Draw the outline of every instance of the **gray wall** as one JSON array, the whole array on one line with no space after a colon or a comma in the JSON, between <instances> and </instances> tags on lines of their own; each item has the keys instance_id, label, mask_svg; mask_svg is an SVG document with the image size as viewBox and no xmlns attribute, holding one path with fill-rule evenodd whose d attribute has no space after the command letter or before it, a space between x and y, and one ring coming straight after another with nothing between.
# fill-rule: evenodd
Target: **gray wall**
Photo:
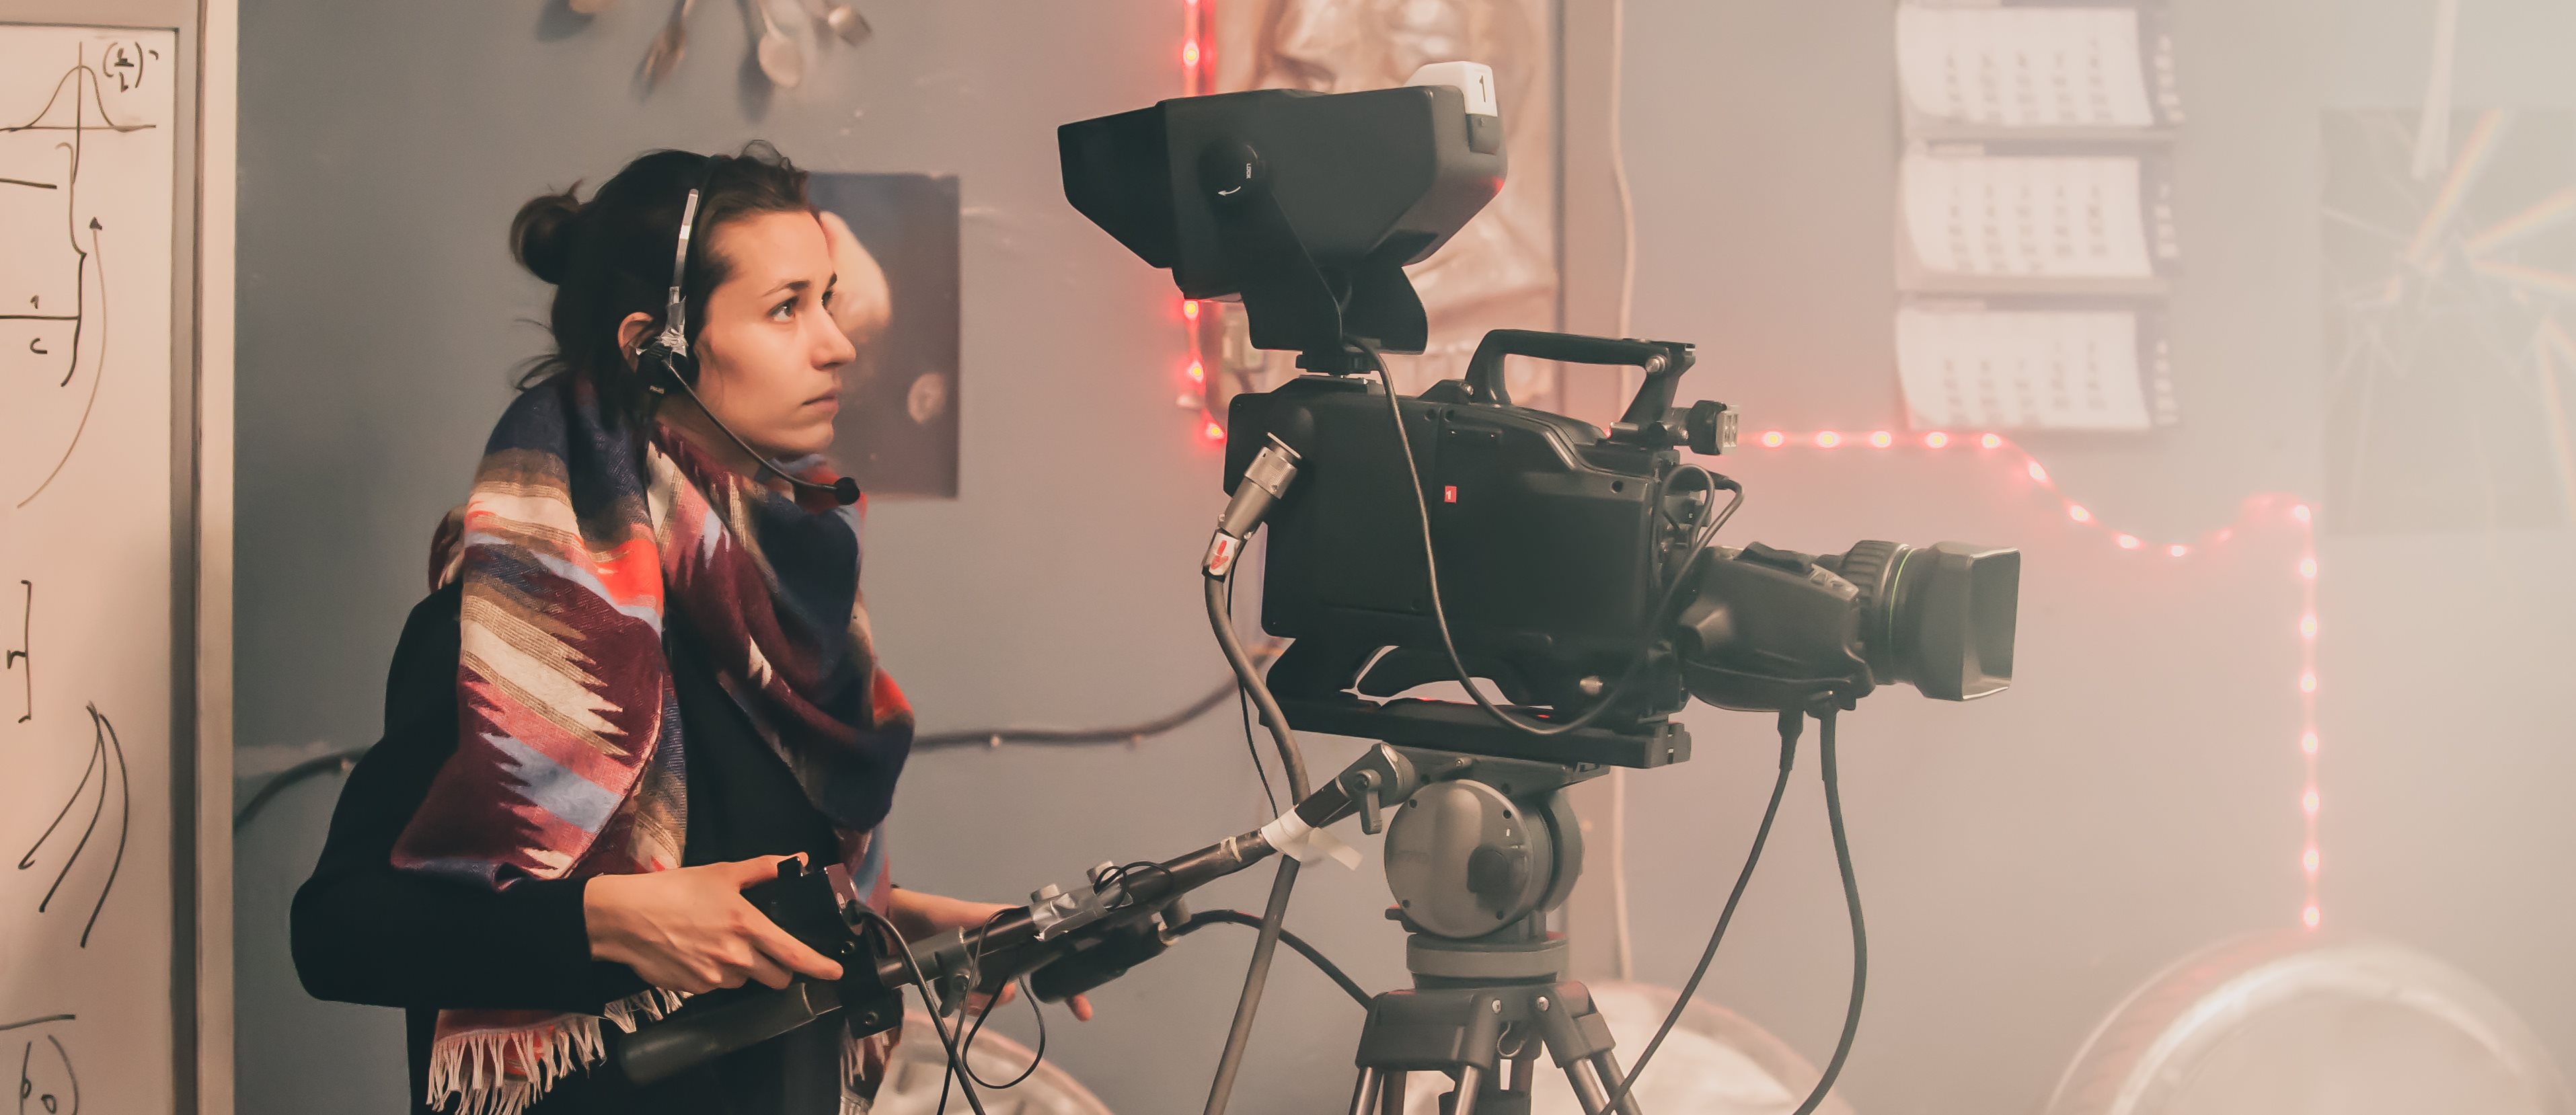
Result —
<instances>
[{"instance_id":1,"label":"gray wall","mask_svg":"<svg viewBox=\"0 0 2576 1115\"><path fill-rule=\"evenodd\" d=\"M868 580L883 645L930 729L1000 721L1101 722L1161 711L1216 680L1188 569L1217 503L1214 460L1170 406L1177 337L1169 289L1061 203L1051 127L1176 93L1178 3L877 2L875 43L818 58L806 89L771 97L746 67L739 8L702 4L683 72L648 101L627 80L665 9L633 1L586 25L560 6L250 0L243 14L239 726L246 770L374 738L384 660L419 581L429 526L461 493L515 362L539 350L544 288L509 265L501 233L519 201L658 145L718 147L763 135L814 168L959 173L966 199L963 499L877 506ZM1865 537L1990 539L2028 549L2020 687L2000 700L1946 708L1891 693L1847 721L1845 794L1875 944L1871 1004L1846 1091L1865 1112L2030 1110L2096 1017L2167 960L2228 933L2289 925L2297 905L2294 534L2256 525L2228 558L2150 569L2074 535L2009 479L1960 461L1914 468L1812 455L1746 458L1745 536L1817 548ZM1631 0L1626 113L1641 230L1637 331L1703 345L1697 392L1747 407L1753 428L1893 424L1888 217L1895 139L1884 4ZM2547 809L2574 717L2534 695L2556 671L2526 632L2576 619L2576 597L2522 571L2556 536L2329 543L2324 553L2327 909L2333 924L2419 943L2495 985L2565 1058L2576 1051L2569 908L2532 883L2576 828ZM2064 488L2145 533L2186 535L2234 520L2249 490L2317 490L2316 112L2327 104L2408 104L2419 92L2431 0L2179 0L2185 94L2195 112L2180 154L2187 275L2175 315L2185 426L2141 445L2040 444ZM916 761L894 816L900 877L912 885L999 900L1103 858L1169 854L1259 815L1238 737L1214 720L1134 750L943 754ZM286 967L284 902L316 851L331 790L296 788L242 837L238 888L242 1111L396 1111L400 1026L393 1012L310 1002ZM1695 711L1696 761L1633 781L1639 974L1677 983L1720 900L1770 775L1763 720ZM1712 991L1821 1059L1842 1009L1845 933L1812 777L1800 780ZM1101 995L1101 1020L1054 1030L1052 1053L1123 1111L1183 1110L1201 1095L1248 941L1206 937ZM1310 1112L1343 1102L1356 1013L1310 971L1282 965L1239 1109ZM2576 27L2555 4L2473 4L2463 40L2461 103L2569 104L2576 85L2554 58ZM1398 942L1373 873L1308 872L1293 921L1373 988L1399 981ZM1330 770L1350 749L1326 739L1313 761Z\"/></svg>"}]
</instances>

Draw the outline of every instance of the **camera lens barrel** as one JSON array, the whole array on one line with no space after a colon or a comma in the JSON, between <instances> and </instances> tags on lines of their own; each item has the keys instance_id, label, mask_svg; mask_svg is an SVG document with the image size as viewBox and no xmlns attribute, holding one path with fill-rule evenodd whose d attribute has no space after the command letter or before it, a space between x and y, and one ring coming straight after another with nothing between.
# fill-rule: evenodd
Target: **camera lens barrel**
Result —
<instances>
[{"instance_id":1,"label":"camera lens barrel","mask_svg":"<svg viewBox=\"0 0 2576 1115\"><path fill-rule=\"evenodd\" d=\"M1997 692L2010 685L2016 620L2020 556L2017 550L1945 542L1925 549L1872 539L1818 561L1855 585L1862 614L1859 631L1864 659L1879 682L1906 682L1936 700L1967 700Z\"/></svg>"}]
</instances>

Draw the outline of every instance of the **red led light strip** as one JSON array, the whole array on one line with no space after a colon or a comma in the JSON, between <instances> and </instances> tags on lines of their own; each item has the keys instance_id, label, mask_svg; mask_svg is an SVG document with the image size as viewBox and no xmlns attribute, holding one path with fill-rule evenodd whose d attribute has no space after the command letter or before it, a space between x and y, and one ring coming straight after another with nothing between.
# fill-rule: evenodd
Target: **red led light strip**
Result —
<instances>
[{"instance_id":1,"label":"red led light strip","mask_svg":"<svg viewBox=\"0 0 2576 1115\"><path fill-rule=\"evenodd\" d=\"M1183 42L1181 52L1183 96L1197 96L1210 92L1213 57L1209 19L1215 0L1184 0ZM1225 436L1224 427L1205 406L1206 355L1202 350L1199 322L1202 307L1198 301L1185 299L1180 305L1187 351L1185 374L1190 383L1178 400L1182 408L1199 410L1200 436L1210 443L1221 443Z\"/></svg>"},{"instance_id":2,"label":"red led light strip","mask_svg":"<svg viewBox=\"0 0 2576 1115\"><path fill-rule=\"evenodd\" d=\"M2263 494L2247 499L2248 512L2265 517L2282 513L2298 533L2300 557L2294 569L2302 606L2297 621L2301 667L2295 682L2301 713L2300 747L2304 776L2301 798L2303 899L2298 915L2301 924L2312 931L2321 927L2318 762L2320 746L2316 720L2317 564L2313 507L2289 495ZM1904 446L1933 451L1956 449L2008 455L2012 471L2024 475L2061 502L2063 513L2072 524L2097 532L2120 550L2159 554L2175 561L2235 538L2234 526L2217 529L2194 541L2150 542L2140 535L2106 525L2092 510L2059 492L2045 466L2001 434L1932 432L1900 435L1886 429L1860 434L1832 430L1804 432L1771 430L1752 438L1752 446L1767 450L1800 449L1834 450L1865 445L1873 452Z\"/></svg>"}]
</instances>

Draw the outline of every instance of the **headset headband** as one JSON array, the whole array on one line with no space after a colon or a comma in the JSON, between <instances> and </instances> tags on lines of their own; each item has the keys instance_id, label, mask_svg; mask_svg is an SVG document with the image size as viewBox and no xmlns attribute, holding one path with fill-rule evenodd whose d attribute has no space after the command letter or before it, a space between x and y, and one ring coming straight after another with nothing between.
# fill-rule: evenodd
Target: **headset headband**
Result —
<instances>
[{"instance_id":1,"label":"headset headband","mask_svg":"<svg viewBox=\"0 0 2576 1115\"><path fill-rule=\"evenodd\" d=\"M675 355L686 356L688 352L683 284L691 246L695 218L703 195L709 187L718 157L711 155L705 157L699 180L686 197L676 240L674 268L668 293L664 329L657 342Z\"/></svg>"}]
</instances>

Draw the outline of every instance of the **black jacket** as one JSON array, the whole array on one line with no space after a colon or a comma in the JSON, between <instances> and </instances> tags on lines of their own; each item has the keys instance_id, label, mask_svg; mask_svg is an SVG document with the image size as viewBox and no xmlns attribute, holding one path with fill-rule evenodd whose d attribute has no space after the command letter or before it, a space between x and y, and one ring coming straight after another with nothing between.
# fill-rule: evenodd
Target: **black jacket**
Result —
<instances>
[{"instance_id":1,"label":"black jacket","mask_svg":"<svg viewBox=\"0 0 2576 1115\"><path fill-rule=\"evenodd\" d=\"M389 670L383 739L356 764L339 799L316 871L296 894L292 909L292 954L305 989L318 998L406 1009L412 1112L424 1115L431 1027L440 1008L524 1008L592 1012L645 986L631 968L590 958L582 905L583 880L526 880L499 892L392 868L390 850L458 741L459 586L450 585L413 608ZM690 649L694 640L676 627L670 649L682 723L687 793L686 866L802 852L821 864L838 856L832 828ZM586 1115L594 1112L765 1115L837 1115L840 1026L814 1025L641 1090L600 1070L557 1082L529 1115ZM691 1000L692 1008L722 1000L721 992Z\"/></svg>"}]
</instances>

